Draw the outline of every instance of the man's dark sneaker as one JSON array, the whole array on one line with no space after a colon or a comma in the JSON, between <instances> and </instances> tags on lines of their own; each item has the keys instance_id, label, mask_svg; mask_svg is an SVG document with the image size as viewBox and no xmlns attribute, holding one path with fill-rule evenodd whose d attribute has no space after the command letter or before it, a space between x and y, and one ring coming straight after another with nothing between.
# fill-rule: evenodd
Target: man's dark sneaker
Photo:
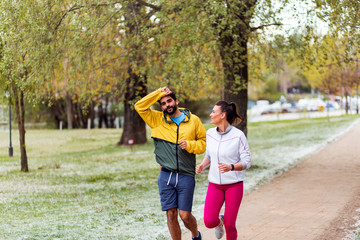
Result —
<instances>
[{"instance_id":1,"label":"man's dark sneaker","mask_svg":"<svg viewBox=\"0 0 360 240\"><path fill-rule=\"evenodd\" d=\"M198 236L196 237L192 237L192 240L202 240L201 232L199 230L198 232Z\"/></svg>"}]
</instances>

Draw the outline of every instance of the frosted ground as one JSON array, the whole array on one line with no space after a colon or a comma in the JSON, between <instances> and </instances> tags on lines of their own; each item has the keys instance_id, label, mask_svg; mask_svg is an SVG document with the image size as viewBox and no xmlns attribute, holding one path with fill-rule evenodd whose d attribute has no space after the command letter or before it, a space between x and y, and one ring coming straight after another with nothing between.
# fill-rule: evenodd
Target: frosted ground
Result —
<instances>
[{"instance_id":1,"label":"frosted ground","mask_svg":"<svg viewBox=\"0 0 360 240\"><path fill-rule=\"evenodd\" d=\"M120 137L117 131L98 130L104 132L82 131L51 131L52 138L48 138L49 133L28 131L28 142L29 156L30 167L34 169L27 174L18 173L19 164L0 155L0 239L134 239L138 240L169 239L165 214L161 212L156 181L159 168L154 159L152 143L136 149L131 153L128 148L119 149L112 144ZM249 142L253 161L251 170L246 172L245 193L249 192L324 147L327 143L335 140L351 129L360 120L353 117L349 118L332 118L330 123L323 119L292 121L253 123L249 129ZM207 183L206 172L198 176L193 211L198 221L202 216ZM0 150L7 153L7 135L0 132ZM35 141L41 148L32 148L30 142ZM198 156L199 163L203 156Z\"/></svg>"}]
</instances>

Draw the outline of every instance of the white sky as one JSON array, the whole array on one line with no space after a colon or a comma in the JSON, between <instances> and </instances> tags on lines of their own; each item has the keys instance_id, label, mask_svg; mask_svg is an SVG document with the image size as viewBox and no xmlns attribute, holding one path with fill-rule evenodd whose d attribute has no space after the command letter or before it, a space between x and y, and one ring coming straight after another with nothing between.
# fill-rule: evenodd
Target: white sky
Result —
<instances>
[{"instance_id":1,"label":"white sky","mask_svg":"<svg viewBox=\"0 0 360 240\"><path fill-rule=\"evenodd\" d=\"M309 23L311 18L312 26L317 26L317 30L319 34L325 34L328 28L328 24L322 21L316 17L314 12L310 11L315 8L315 4L310 0L303 1L297 0L290 0L288 4L284 8L280 17L282 19L282 23L284 24L281 28L277 27L270 27L268 33L275 34L285 34L289 31L290 34L304 29L305 25ZM274 5L279 5L280 9L280 3Z\"/></svg>"}]
</instances>

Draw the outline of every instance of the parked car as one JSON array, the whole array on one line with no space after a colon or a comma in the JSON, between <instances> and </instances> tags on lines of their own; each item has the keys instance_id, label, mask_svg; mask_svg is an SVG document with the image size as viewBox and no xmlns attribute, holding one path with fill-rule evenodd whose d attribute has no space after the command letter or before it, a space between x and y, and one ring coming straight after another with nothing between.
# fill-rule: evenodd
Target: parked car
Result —
<instances>
[{"instance_id":1,"label":"parked car","mask_svg":"<svg viewBox=\"0 0 360 240\"><path fill-rule=\"evenodd\" d=\"M322 99L318 98L307 98L303 99L300 99L297 104L297 108L301 111L321 111L325 109L326 104Z\"/></svg>"}]
</instances>

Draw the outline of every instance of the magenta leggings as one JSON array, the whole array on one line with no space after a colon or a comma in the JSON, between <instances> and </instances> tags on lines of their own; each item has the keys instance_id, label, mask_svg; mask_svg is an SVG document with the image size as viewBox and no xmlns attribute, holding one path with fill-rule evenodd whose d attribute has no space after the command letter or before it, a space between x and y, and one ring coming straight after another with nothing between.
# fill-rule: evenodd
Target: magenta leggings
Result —
<instances>
[{"instance_id":1,"label":"magenta leggings","mask_svg":"<svg viewBox=\"0 0 360 240\"><path fill-rule=\"evenodd\" d=\"M223 204L225 201L224 224L226 232L226 240L236 240L237 238L236 221L238 213L239 208L242 200L243 194L243 182L238 183L225 185L220 185L209 183L209 184L205 201L204 214L204 222L207 228L214 228L220 224L219 215Z\"/></svg>"}]
</instances>

